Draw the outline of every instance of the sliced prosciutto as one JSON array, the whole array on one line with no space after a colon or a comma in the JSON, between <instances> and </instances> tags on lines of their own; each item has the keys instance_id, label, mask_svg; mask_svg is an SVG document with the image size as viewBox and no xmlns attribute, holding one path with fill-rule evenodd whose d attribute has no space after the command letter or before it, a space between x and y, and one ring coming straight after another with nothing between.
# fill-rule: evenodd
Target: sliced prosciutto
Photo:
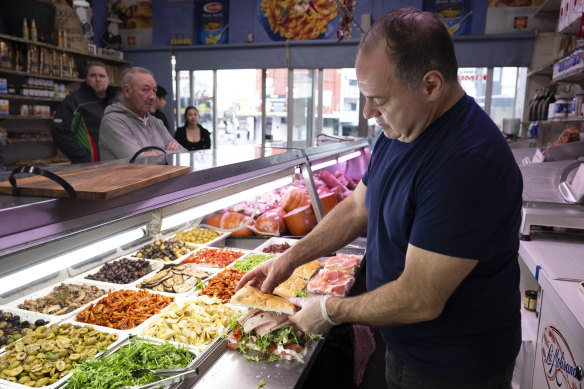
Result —
<instances>
[{"instance_id":1,"label":"sliced prosciutto","mask_svg":"<svg viewBox=\"0 0 584 389\"><path fill-rule=\"evenodd\" d=\"M327 270L337 270L344 271L354 276L355 271L361 262L361 258L355 255L345 254L338 254L335 256L327 258L324 263L324 268Z\"/></svg>"},{"instance_id":2,"label":"sliced prosciutto","mask_svg":"<svg viewBox=\"0 0 584 389\"><path fill-rule=\"evenodd\" d=\"M323 269L308 283L307 290L312 293L325 294L330 294L336 296L345 296L355 281L354 277L345 271L333 270L325 270Z\"/></svg>"},{"instance_id":3,"label":"sliced prosciutto","mask_svg":"<svg viewBox=\"0 0 584 389\"><path fill-rule=\"evenodd\" d=\"M243 326L244 332L249 333L254 329L259 336L263 336L270 332L283 327L293 325L288 319L288 315L269 311L253 310L253 314L246 314L237 321Z\"/></svg>"}]
</instances>

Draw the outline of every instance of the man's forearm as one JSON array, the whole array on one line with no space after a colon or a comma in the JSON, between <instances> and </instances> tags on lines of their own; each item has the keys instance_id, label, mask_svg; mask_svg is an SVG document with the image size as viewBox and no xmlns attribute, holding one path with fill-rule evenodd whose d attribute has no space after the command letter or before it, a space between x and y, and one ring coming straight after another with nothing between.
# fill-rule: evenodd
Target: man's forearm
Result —
<instances>
[{"instance_id":1,"label":"man's forearm","mask_svg":"<svg viewBox=\"0 0 584 389\"><path fill-rule=\"evenodd\" d=\"M416 300L415 296L409 294L406 288L400 287L398 279L380 287L370 292L353 297L337 298L332 298L327 301L327 311L330 318L336 322L345 322L368 325L375 327L381 327L407 324L434 319L433 313L429 312Z\"/></svg>"}]
</instances>

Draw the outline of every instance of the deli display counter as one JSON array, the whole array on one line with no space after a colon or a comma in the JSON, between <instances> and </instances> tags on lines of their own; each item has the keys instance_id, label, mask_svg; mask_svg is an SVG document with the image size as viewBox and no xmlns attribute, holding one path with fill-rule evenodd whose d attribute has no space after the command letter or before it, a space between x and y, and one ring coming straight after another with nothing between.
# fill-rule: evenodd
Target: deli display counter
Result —
<instances>
[{"instance_id":1,"label":"deli display counter","mask_svg":"<svg viewBox=\"0 0 584 389\"><path fill-rule=\"evenodd\" d=\"M191 172L106 200L90 200L13 196L0 195L0 310L17 312L16 304L25 298L71 279L78 280L86 274L123 257L139 258L140 248L149 245L162 244L179 232L195 228L209 222L210 216L218 212L244 213L237 204L247 203L252 205L252 220L259 212L258 198L284 187L301 186L306 189L310 201L305 205L319 222L325 214L321 200L324 194L334 193L342 199L343 193L323 189L318 175L313 173L313 167L322 172L326 170L338 180L344 179L337 172L345 173L348 177L361 177L369 160L369 143L364 140L329 145L305 150L288 150L257 159L245 153L227 155L216 150L168 155L166 162L171 165L189 166ZM204 387L217 380L216 373L221 377L221 381L234 387L243 382L252 382L256 385L260 375L266 379L266 387L300 387L322 344L318 342L306 355L304 364L292 361L280 361L274 364L250 363L235 352L226 352L226 342L217 342L210 351L204 353L198 364L200 375L182 382L181 387ZM274 234L266 233L259 236L254 233L235 237L235 231L246 227L241 225L234 228L217 228L229 237L229 241L220 239L209 247L221 248L233 245L249 254ZM353 252L357 249L364 254L364 247L352 247ZM0 181L6 181L7 175L0 176ZM316 166L327 162L327 167Z\"/></svg>"}]
</instances>

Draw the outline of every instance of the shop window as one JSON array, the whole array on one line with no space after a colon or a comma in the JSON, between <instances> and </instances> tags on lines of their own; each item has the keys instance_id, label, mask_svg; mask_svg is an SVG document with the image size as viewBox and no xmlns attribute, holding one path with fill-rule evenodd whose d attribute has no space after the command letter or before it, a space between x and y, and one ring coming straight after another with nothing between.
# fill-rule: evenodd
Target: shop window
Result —
<instances>
[{"instance_id":1,"label":"shop window","mask_svg":"<svg viewBox=\"0 0 584 389\"><path fill-rule=\"evenodd\" d=\"M261 144L261 70L255 69L237 69L233 70L217 70L217 120L218 124L216 141L218 148L225 145Z\"/></svg>"},{"instance_id":2,"label":"shop window","mask_svg":"<svg viewBox=\"0 0 584 389\"><path fill-rule=\"evenodd\" d=\"M276 147L283 147L287 141L287 107L288 85L288 69L266 69L266 145Z\"/></svg>"}]
</instances>

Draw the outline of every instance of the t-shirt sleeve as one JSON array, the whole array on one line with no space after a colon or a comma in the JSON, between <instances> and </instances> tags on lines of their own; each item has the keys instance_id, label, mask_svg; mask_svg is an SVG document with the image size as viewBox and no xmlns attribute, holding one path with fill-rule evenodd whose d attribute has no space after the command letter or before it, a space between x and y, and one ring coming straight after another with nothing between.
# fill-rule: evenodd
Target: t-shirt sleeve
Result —
<instances>
[{"instance_id":1,"label":"t-shirt sleeve","mask_svg":"<svg viewBox=\"0 0 584 389\"><path fill-rule=\"evenodd\" d=\"M381 134L376 141L374 146L367 170L365 172L361 180L366 187L369 181L370 175L370 171L374 165L375 160L379 157L380 153L378 150L385 149L389 140L382 134Z\"/></svg>"},{"instance_id":2,"label":"t-shirt sleeve","mask_svg":"<svg viewBox=\"0 0 584 389\"><path fill-rule=\"evenodd\" d=\"M500 180L504 172L499 172L494 163L479 155L466 154L427 167L416 179L416 188L413 193L416 209L409 242L415 246L430 251L462 258L484 260L491 258L498 248L495 245L497 232L504 220L498 205L505 200L505 187Z\"/></svg>"}]
</instances>

